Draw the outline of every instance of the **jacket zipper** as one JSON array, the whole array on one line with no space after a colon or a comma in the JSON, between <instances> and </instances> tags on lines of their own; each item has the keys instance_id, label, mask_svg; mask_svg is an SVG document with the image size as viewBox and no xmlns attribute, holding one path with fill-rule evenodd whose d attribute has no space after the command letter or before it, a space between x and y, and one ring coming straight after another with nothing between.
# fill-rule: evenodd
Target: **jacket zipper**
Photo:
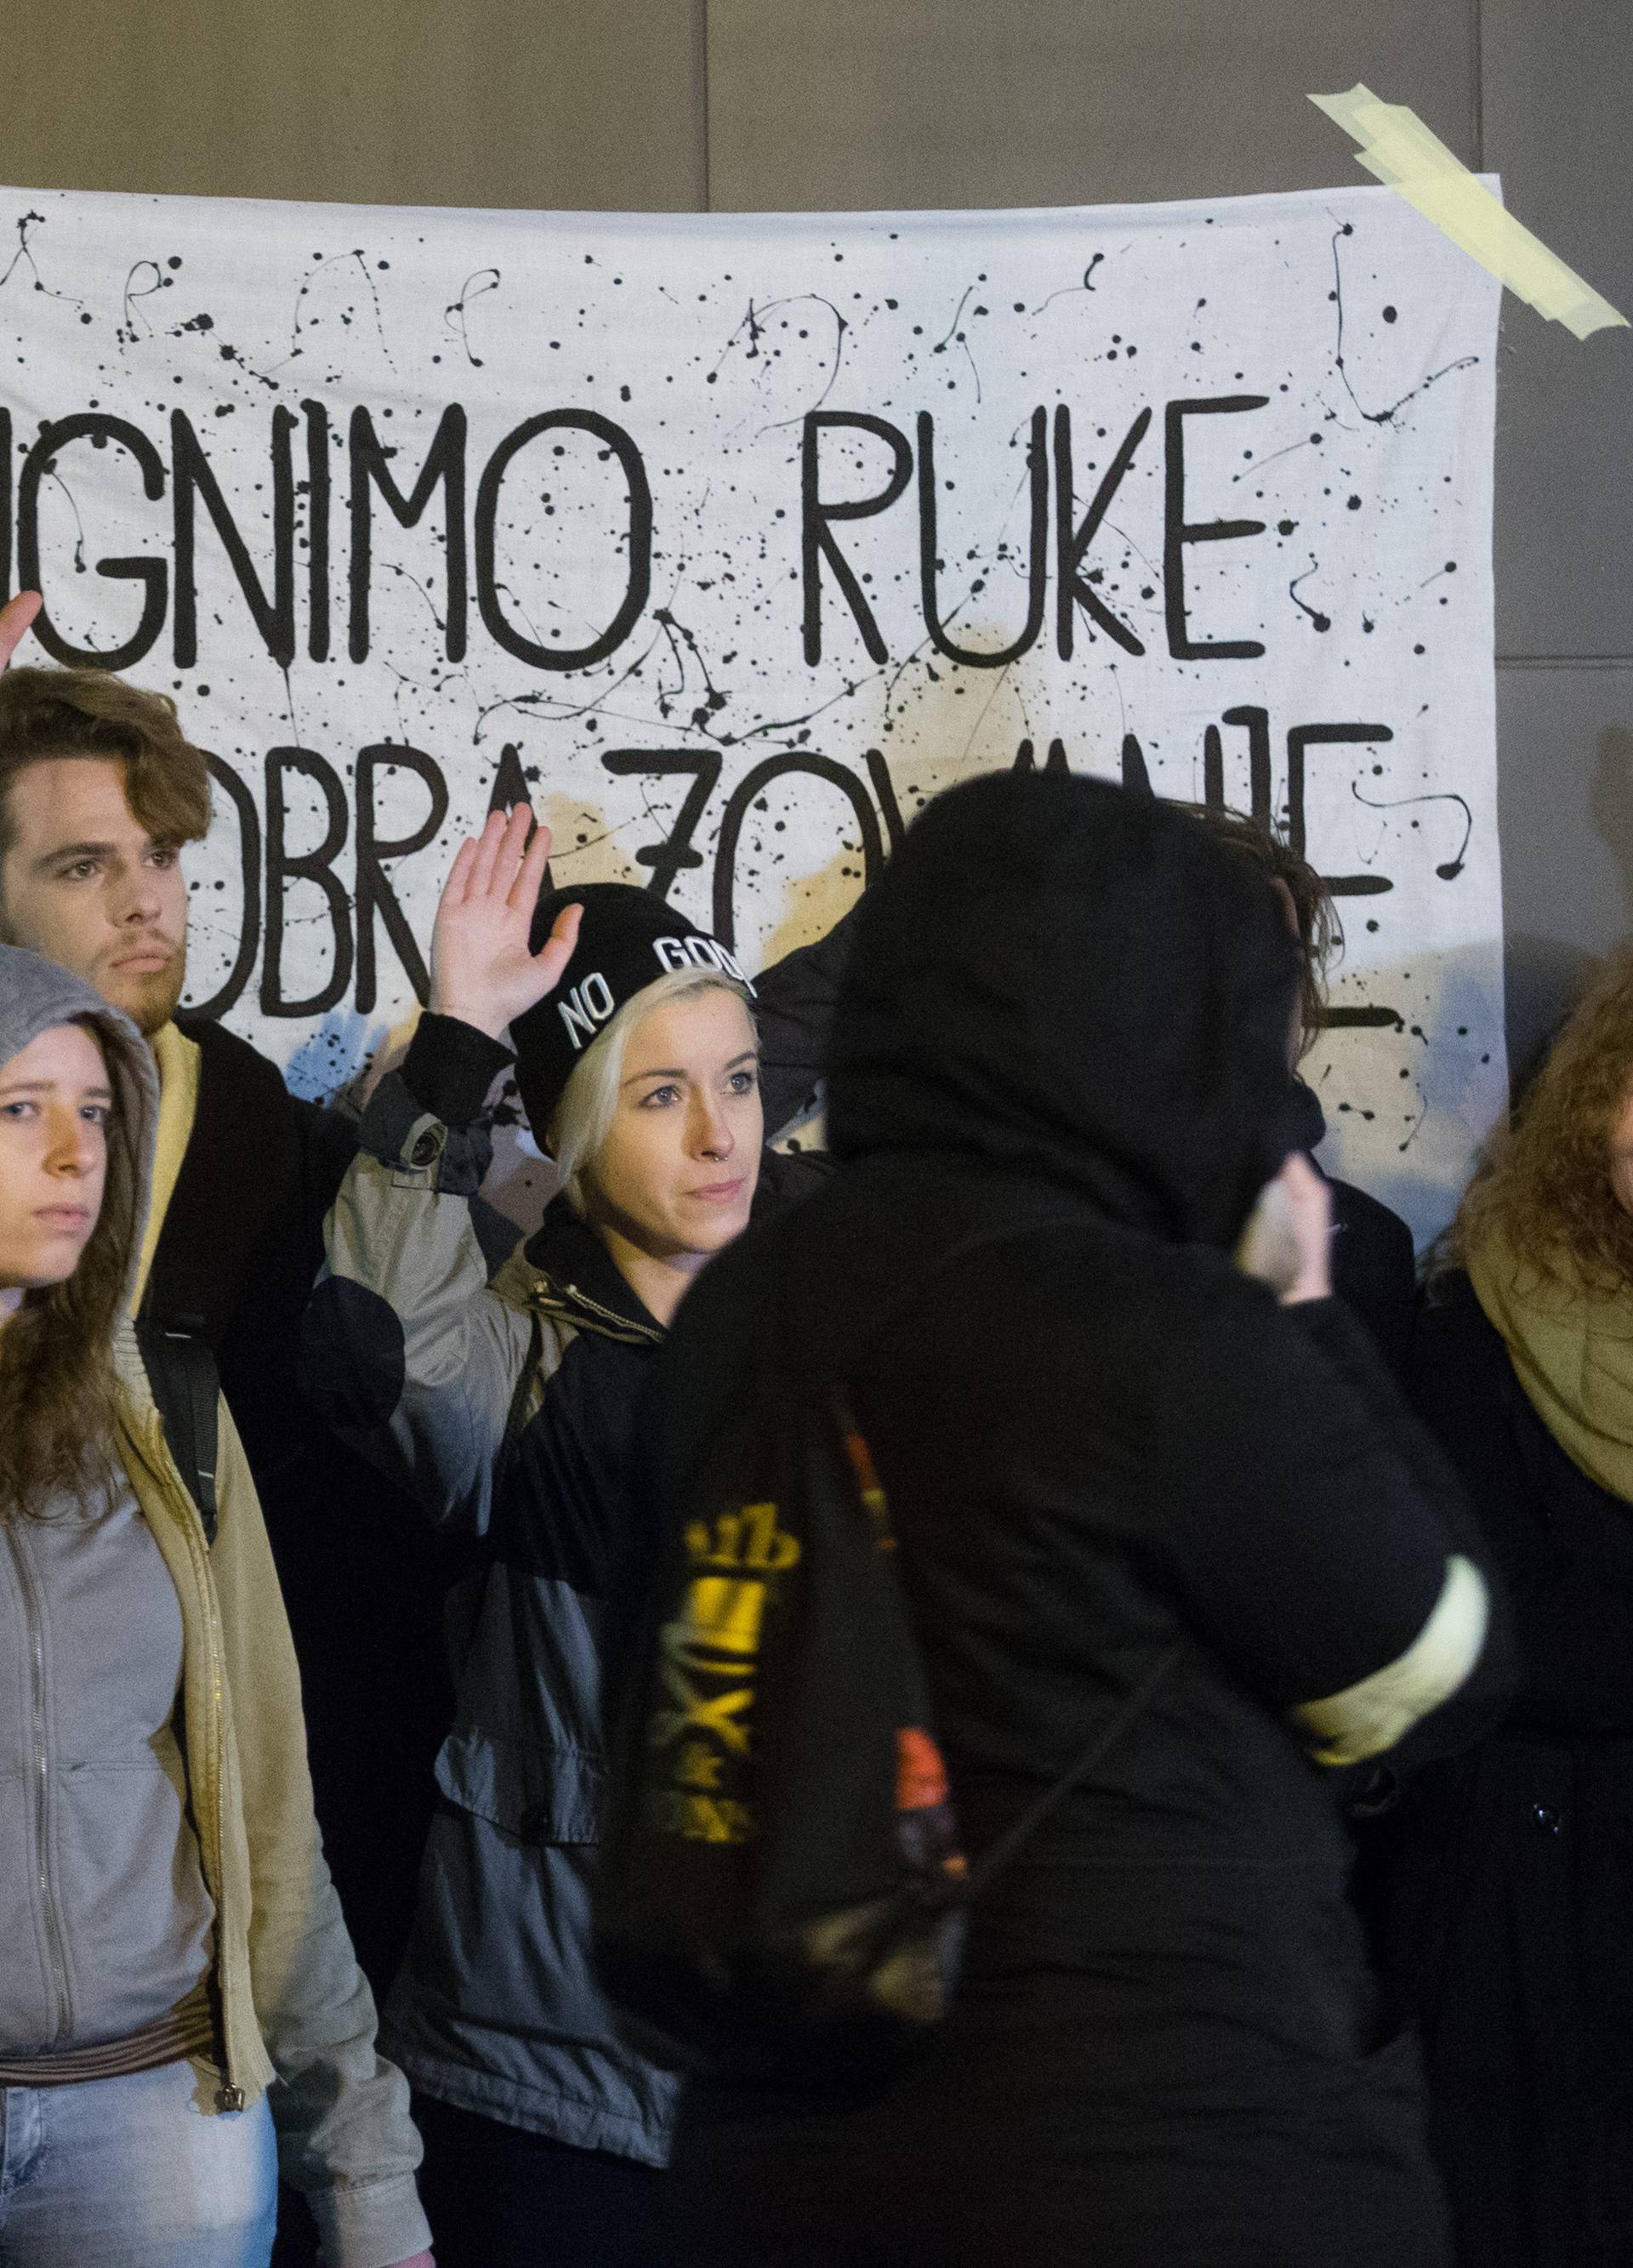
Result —
<instances>
[{"instance_id":1,"label":"jacket zipper","mask_svg":"<svg viewBox=\"0 0 1633 2268\"><path fill-rule=\"evenodd\" d=\"M67 2028L69 2001L65 1955L52 1886L49 1854L51 1818L49 1757L47 1740L43 1619L33 1575L13 1521L2 1521L18 1572L31 1657L38 1876L55 2000L52 2044L61 2042Z\"/></svg>"},{"instance_id":2,"label":"jacket zipper","mask_svg":"<svg viewBox=\"0 0 1633 2268\"><path fill-rule=\"evenodd\" d=\"M578 1306L614 1326L624 1335L636 1334L655 1344L661 1344L664 1335L661 1330L607 1308L583 1293L575 1285L568 1284L554 1297L561 1307ZM554 1289L544 1278L538 1287L541 1292ZM547 1296L543 1304L551 1304Z\"/></svg>"}]
</instances>

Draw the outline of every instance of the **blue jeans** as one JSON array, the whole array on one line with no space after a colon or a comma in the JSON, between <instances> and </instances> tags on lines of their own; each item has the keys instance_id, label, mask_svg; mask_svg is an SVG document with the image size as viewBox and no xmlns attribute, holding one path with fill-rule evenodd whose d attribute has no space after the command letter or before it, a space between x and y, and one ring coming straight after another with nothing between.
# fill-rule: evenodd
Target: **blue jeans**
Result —
<instances>
[{"instance_id":1,"label":"blue jeans","mask_svg":"<svg viewBox=\"0 0 1633 2268\"><path fill-rule=\"evenodd\" d=\"M41 2088L0 2088L0 2268L267 2268L277 2220L277 2167L272 2126L265 2099L238 2115L207 2112L198 2108L199 2081L190 2064L178 2062L137 2075Z\"/></svg>"}]
</instances>

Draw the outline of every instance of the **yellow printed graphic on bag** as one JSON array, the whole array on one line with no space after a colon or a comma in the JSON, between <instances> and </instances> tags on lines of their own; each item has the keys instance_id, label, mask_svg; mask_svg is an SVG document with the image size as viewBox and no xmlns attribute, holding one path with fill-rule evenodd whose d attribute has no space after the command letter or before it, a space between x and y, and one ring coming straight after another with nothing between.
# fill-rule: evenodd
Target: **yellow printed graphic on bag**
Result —
<instances>
[{"instance_id":1,"label":"yellow printed graphic on bag","mask_svg":"<svg viewBox=\"0 0 1633 2268\"><path fill-rule=\"evenodd\" d=\"M765 1501L720 1514L713 1523L693 1522L685 1537L694 1570L677 1615L659 1631L659 1672L664 1705L654 1711L647 1731L651 1749L676 1749L668 1784L649 1791L648 1820L654 1830L698 1841L746 1842L753 1830L748 1804L723 1791L722 1774L738 1778L750 1751L750 1720L755 1695L754 1675L771 1581L800 1562L800 1540L778 1526L776 1504Z\"/></svg>"},{"instance_id":2,"label":"yellow printed graphic on bag","mask_svg":"<svg viewBox=\"0 0 1633 2268\"><path fill-rule=\"evenodd\" d=\"M716 1521L713 1535L705 1522L692 1522L686 1534L687 1549L694 1565L771 1573L785 1572L798 1564L802 1550L797 1538L777 1527L777 1505L765 1502L745 1506L735 1513L722 1513Z\"/></svg>"}]
</instances>

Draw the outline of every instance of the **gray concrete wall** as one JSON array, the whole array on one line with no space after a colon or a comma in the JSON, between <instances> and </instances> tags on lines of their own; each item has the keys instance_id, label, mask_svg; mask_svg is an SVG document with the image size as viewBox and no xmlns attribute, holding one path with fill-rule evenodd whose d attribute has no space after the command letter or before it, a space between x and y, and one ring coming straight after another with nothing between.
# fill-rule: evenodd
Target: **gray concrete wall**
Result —
<instances>
[{"instance_id":1,"label":"gray concrete wall","mask_svg":"<svg viewBox=\"0 0 1633 2268\"><path fill-rule=\"evenodd\" d=\"M1344 139L1304 98L1363 79L1385 98L1410 103L1466 161L1502 173L1511 206L1616 304L1633 311L1633 214L1625 109L1633 89L1633 6L1626 0L56 0L9 28L0 177L29 185L405 202L669 210L966 206L1140 200L1273 190L1361 179ZM1523 1064L1590 961L1628 932L1633 901L1633 333L1604 333L1583 345L1511 300L1505 311L1499 387L1496 549L1499 754L1512 1056Z\"/></svg>"}]
</instances>

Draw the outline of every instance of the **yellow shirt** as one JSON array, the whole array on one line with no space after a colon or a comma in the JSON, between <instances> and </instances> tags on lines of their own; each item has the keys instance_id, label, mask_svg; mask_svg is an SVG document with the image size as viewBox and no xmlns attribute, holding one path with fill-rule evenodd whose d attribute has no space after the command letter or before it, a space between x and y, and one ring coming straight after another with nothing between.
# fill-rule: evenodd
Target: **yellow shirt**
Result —
<instances>
[{"instance_id":1,"label":"yellow shirt","mask_svg":"<svg viewBox=\"0 0 1633 2268\"><path fill-rule=\"evenodd\" d=\"M150 1201L130 1311L135 1314L144 1292L154 1253L195 1123L198 1094L200 1049L174 1022L166 1022L150 1042L160 1079L160 1100Z\"/></svg>"}]
</instances>

